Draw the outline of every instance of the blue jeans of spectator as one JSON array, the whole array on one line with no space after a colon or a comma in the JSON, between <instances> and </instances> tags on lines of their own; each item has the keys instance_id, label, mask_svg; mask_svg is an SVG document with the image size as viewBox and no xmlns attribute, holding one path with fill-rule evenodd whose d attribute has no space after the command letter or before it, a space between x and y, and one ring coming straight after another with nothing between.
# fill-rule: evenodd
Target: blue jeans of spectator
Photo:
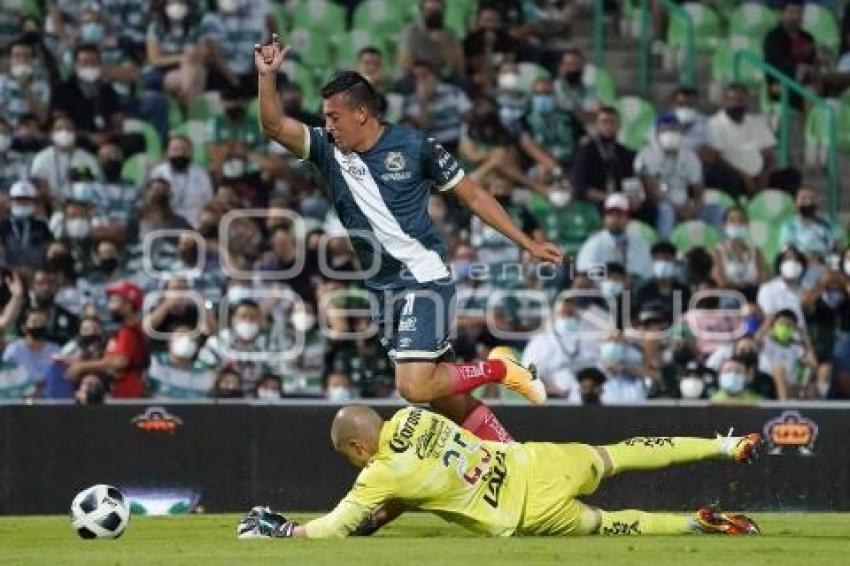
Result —
<instances>
[{"instance_id":1,"label":"blue jeans of spectator","mask_svg":"<svg viewBox=\"0 0 850 566\"><path fill-rule=\"evenodd\" d=\"M675 207L668 200L661 200L658 204L657 232L661 240L668 240L678 221ZM717 228L722 228L722 222L724 211L722 206L715 204L702 204L697 211L697 217L701 220Z\"/></svg>"}]
</instances>

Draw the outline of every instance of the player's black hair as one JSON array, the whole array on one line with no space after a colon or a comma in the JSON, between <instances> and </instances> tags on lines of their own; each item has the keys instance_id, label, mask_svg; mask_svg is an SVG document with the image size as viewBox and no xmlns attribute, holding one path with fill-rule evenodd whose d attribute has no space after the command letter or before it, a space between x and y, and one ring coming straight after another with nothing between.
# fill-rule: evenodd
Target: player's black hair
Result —
<instances>
[{"instance_id":1,"label":"player's black hair","mask_svg":"<svg viewBox=\"0 0 850 566\"><path fill-rule=\"evenodd\" d=\"M94 53L97 57L100 62L101 56L100 50L98 46L92 43L84 43L77 46L74 50L74 61L76 61L81 53Z\"/></svg>"},{"instance_id":2,"label":"player's black hair","mask_svg":"<svg viewBox=\"0 0 850 566\"><path fill-rule=\"evenodd\" d=\"M321 90L321 95L324 100L338 94L342 94L351 108L364 107L372 116L380 116L380 105L377 93L367 79L355 71L339 71L330 80Z\"/></svg>"}]
</instances>

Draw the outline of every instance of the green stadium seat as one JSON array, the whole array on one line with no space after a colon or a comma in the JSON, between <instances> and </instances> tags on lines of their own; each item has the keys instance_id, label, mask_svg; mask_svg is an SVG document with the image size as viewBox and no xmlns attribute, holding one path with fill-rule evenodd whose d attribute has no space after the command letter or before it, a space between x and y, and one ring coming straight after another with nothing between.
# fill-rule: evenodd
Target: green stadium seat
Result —
<instances>
[{"instance_id":1,"label":"green stadium seat","mask_svg":"<svg viewBox=\"0 0 850 566\"><path fill-rule=\"evenodd\" d=\"M383 37L400 35L403 31L405 26L414 18L415 10L419 8L417 3L403 0L366 0L355 8L353 19L353 29L366 31Z\"/></svg>"},{"instance_id":2,"label":"green stadium seat","mask_svg":"<svg viewBox=\"0 0 850 566\"><path fill-rule=\"evenodd\" d=\"M160 160L162 156L162 143L159 134L152 124L141 120L128 118L124 120L123 129L124 133L138 133L142 134L145 140L145 153L151 160L156 161Z\"/></svg>"},{"instance_id":3,"label":"green stadium seat","mask_svg":"<svg viewBox=\"0 0 850 566\"><path fill-rule=\"evenodd\" d=\"M137 153L126 159L123 165L121 174L123 178L132 181L136 186L141 187L145 180L154 163L146 154L141 153Z\"/></svg>"},{"instance_id":4,"label":"green stadium seat","mask_svg":"<svg viewBox=\"0 0 850 566\"><path fill-rule=\"evenodd\" d=\"M737 35L749 37L755 42L760 43L769 30L776 26L779 20L777 13L773 10L757 2L744 2L729 14L729 36Z\"/></svg>"},{"instance_id":5,"label":"green stadium seat","mask_svg":"<svg viewBox=\"0 0 850 566\"><path fill-rule=\"evenodd\" d=\"M191 139L193 144L193 161L202 167L207 167L209 164L209 158L206 147L208 141L207 136L207 129L205 121L197 120L188 120L173 130L172 133L180 135L184 135Z\"/></svg>"},{"instance_id":6,"label":"green stadium seat","mask_svg":"<svg viewBox=\"0 0 850 566\"><path fill-rule=\"evenodd\" d=\"M445 3L445 21L446 27L452 30L458 38L464 38L471 27L475 18L477 9L475 0L451 0Z\"/></svg>"},{"instance_id":7,"label":"green stadium seat","mask_svg":"<svg viewBox=\"0 0 850 566\"><path fill-rule=\"evenodd\" d=\"M538 79L543 77L547 78L551 78L551 73L544 67L532 62L520 62L517 66L519 77L519 83L520 89L524 92L531 92L534 82Z\"/></svg>"},{"instance_id":8,"label":"green stadium seat","mask_svg":"<svg viewBox=\"0 0 850 566\"><path fill-rule=\"evenodd\" d=\"M748 204L746 208L747 214L750 220L761 220L769 223L773 222L779 224L790 216L796 213L796 209L793 198L785 192L774 189L765 189L756 194Z\"/></svg>"},{"instance_id":9,"label":"green stadium seat","mask_svg":"<svg viewBox=\"0 0 850 566\"><path fill-rule=\"evenodd\" d=\"M735 81L734 68L734 54L739 51L748 51L763 59L763 48L760 40L752 36L744 35L732 35L725 41L720 43L712 58L711 73L713 83L712 87L719 90L722 86ZM752 87L761 84L764 80L764 73L753 65L743 65L741 69L741 77L737 80Z\"/></svg>"},{"instance_id":10,"label":"green stadium seat","mask_svg":"<svg viewBox=\"0 0 850 566\"><path fill-rule=\"evenodd\" d=\"M334 63L334 57L333 36L326 31L318 29L300 28L296 27L291 34L291 42L293 49L298 56L302 64L312 67L319 67L323 69L329 69L333 67Z\"/></svg>"},{"instance_id":11,"label":"green stadium seat","mask_svg":"<svg viewBox=\"0 0 850 566\"><path fill-rule=\"evenodd\" d=\"M749 228L750 240L752 244L761 250L767 265L772 265L775 258L779 252L779 233L781 225L780 223L757 219L753 220L752 217L749 222Z\"/></svg>"},{"instance_id":12,"label":"green stadium seat","mask_svg":"<svg viewBox=\"0 0 850 566\"><path fill-rule=\"evenodd\" d=\"M724 191L719 189L707 188L703 194L703 203L711 205L721 205L725 210L730 208L736 204L734 199L729 194Z\"/></svg>"},{"instance_id":13,"label":"green stadium seat","mask_svg":"<svg viewBox=\"0 0 850 566\"><path fill-rule=\"evenodd\" d=\"M658 236L656 230L651 225L639 220L630 220L626 229L627 233L637 236L644 240L647 244L652 245L658 241Z\"/></svg>"},{"instance_id":14,"label":"green stadium seat","mask_svg":"<svg viewBox=\"0 0 850 566\"><path fill-rule=\"evenodd\" d=\"M717 229L710 225L700 220L692 220L677 224L670 236L670 240L681 255L694 248L699 247L710 249L721 241L721 236Z\"/></svg>"},{"instance_id":15,"label":"green stadium seat","mask_svg":"<svg viewBox=\"0 0 850 566\"><path fill-rule=\"evenodd\" d=\"M803 28L812 34L818 46L825 48L837 55L840 45L840 36L839 25L835 16L831 10L815 4L807 3L804 9Z\"/></svg>"},{"instance_id":16,"label":"green stadium seat","mask_svg":"<svg viewBox=\"0 0 850 566\"><path fill-rule=\"evenodd\" d=\"M620 142L636 152L645 146L656 117L656 113L652 105L644 99L634 96L628 96L620 98L615 105L620 114L622 125L620 135Z\"/></svg>"},{"instance_id":17,"label":"green stadium seat","mask_svg":"<svg viewBox=\"0 0 850 566\"><path fill-rule=\"evenodd\" d=\"M591 64L585 67L584 76L589 83L593 85L600 101L605 104L613 104L616 100L616 93L614 81L610 73L604 69Z\"/></svg>"},{"instance_id":18,"label":"green stadium seat","mask_svg":"<svg viewBox=\"0 0 850 566\"><path fill-rule=\"evenodd\" d=\"M220 94L216 92L205 92L191 102L186 112L186 120L196 120L205 121L210 118L223 114L221 102Z\"/></svg>"},{"instance_id":19,"label":"green stadium seat","mask_svg":"<svg viewBox=\"0 0 850 566\"><path fill-rule=\"evenodd\" d=\"M695 39L695 47L697 51L703 53L712 52L718 45L722 39L721 22L716 12L708 6L692 2L683 5L684 9L689 13L694 23ZM667 34L667 45L682 51L687 44L687 27L681 18L671 16Z\"/></svg>"},{"instance_id":20,"label":"green stadium seat","mask_svg":"<svg viewBox=\"0 0 850 566\"><path fill-rule=\"evenodd\" d=\"M375 47L386 57L388 51L382 38L373 33L363 29L353 29L349 33L341 35L336 44L336 66L339 68L351 69L355 68L357 60L357 53L363 48L369 46Z\"/></svg>"},{"instance_id":21,"label":"green stadium seat","mask_svg":"<svg viewBox=\"0 0 850 566\"><path fill-rule=\"evenodd\" d=\"M336 34L344 33L346 29L346 16L345 9L330 0L297 0L292 11L292 31L309 30L317 33L325 32L325 38L330 41Z\"/></svg>"},{"instance_id":22,"label":"green stadium seat","mask_svg":"<svg viewBox=\"0 0 850 566\"><path fill-rule=\"evenodd\" d=\"M804 158L806 165L811 166L825 165L829 146L829 114L826 109L820 106L815 106L810 109L806 117L804 132L805 147ZM839 110L839 106L835 105L836 110Z\"/></svg>"}]
</instances>

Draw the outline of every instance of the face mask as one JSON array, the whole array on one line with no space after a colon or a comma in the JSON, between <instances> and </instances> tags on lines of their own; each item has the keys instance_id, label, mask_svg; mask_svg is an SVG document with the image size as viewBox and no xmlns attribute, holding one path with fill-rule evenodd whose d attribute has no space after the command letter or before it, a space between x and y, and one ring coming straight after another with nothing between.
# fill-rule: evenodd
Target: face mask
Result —
<instances>
[{"instance_id":1,"label":"face mask","mask_svg":"<svg viewBox=\"0 0 850 566\"><path fill-rule=\"evenodd\" d=\"M82 81L86 83L92 83L96 81L100 78L101 74L101 67L82 67L77 70L77 77Z\"/></svg>"},{"instance_id":2,"label":"face mask","mask_svg":"<svg viewBox=\"0 0 850 566\"><path fill-rule=\"evenodd\" d=\"M190 158L186 156L177 156L169 157L169 162L171 166L175 171L180 172L184 172L188 169L190 162Z\"/></svg>"},{"instance_id":3,"label":"face mask","mask_svg":"<svg viewBox=\"0 0 850 566\"><path fill-rule=\"evenodd\" d=\"M117 268L119 264L118 258L114 257L107 257L101 259L100 264L100 269L105 273L110 273L114 272Z\"/></svg>"},{"instance_id":4,"label":"face mask","mask_svg":"<svg viewBox=\"0 0 850 566\"><path fill-rule=\"evenodd\" d=\"M825 304L831 309L835 309L842 305L845 301L846 297L844 293L840 291L836 291L827 291L822 294L822 299Z\"/></svg>"},{"instance_id":5,"label":"face mask","mask_svg":"<svg viewBox=\"0 0 850 566\"><path fill-rule=\"evenodd\" d=\"M549 193L549 197L551 205L556 208L561 208L567 205L571 200L571 193L568 191L558 190L554 190Z\"/></svg>"},{"instance_id":6,"label":"face mask","mask_svg":"<svg viewBox=\"0 0 850 566\"><path fill-rule=\"evenodd\" d=\"M352 399L352 395L350 391L347 387L341 386L336 386L328 388L327 393L327 398L329 401L339 403L346 402Z\"/></svg>"},{"instance_id":7,"label":"face mask","mask_svg":"<svg viewBox=\"0 0 850 566\"><path fill-rule=\"evenodd\" d=\"M661 132L658 136L658 141L661 148L666 151L671 151L678 150L681 144L681 134L678 132Z\"/></svg>"},{"instance_id":8,"label":"face mask","mask_svg":"<svg viewBox=\"0 0 850 566\"><path fill-rule=\"evenodd\" d=\"M678 121L682 124L690 124L696 120L697 114L696 109L689 107L680 107L675 109L674 113Z\"/></svg>"},{"instance_id":9,"label":"face mask","mask_svg":"<svg viewBox=\"0 0 850 566\"><path fill-rule=\"evenodd\" d=\"M315 324L315 316L311 313L299 311L292 314L291 323L296 330L300 332L305 332L313 328Z\"/></svg>"},{"instance_id":10,"label":"face mask","mask_svg":"<svg viewBox=\"0 0 850 566\"><path fill-rule=\"evenodd\" d=\"M246 167L245 166L245 161L237 158L238 159L231 159L224 162L222 169L223 177L230 179L238 179L244 176Z\"/></svg>"},{"instance_id":11,"label":"face mask","mask_svg":"<svg viewBox=\"0 0 850 566\"><path fill-rule=\"evenodd\" d=\"M46 327L42 326L37 327L30 327L26 329L26 334L34 340L43 340L46 336Z\"/></svg>"},{"instance_id":12,"label":"face mask","mask_svg":"<svg viewBox=\"0 0 850 566\"><path fill-rule=\"evenodd\" d=\"M563 76L566 82L572 86L576 86L581 85L583 76L583 71L579 70L577 71L573 71L565 72Z\"/></svg>"},{"instance_id":13,"label":"face mask","mask_svg":"<svg viewBox=\"0 0 850 566\"><path fill-rule=\"evenodd\" d=\"M736 239L743 240L747 238L748 232L748 227L745 225L730 225L725 225L725 233L729 239Z\"/></svg>"},{"instance_id":14,"label":"face mask","mask_svg":"<svg viewBox=\"0 0 850 566\"><path fill-rule=\"evenodd\" d=\"M14 217L19 218L28 218L32 216L34 212L34 206L27 204L21 204L11 203L11 213Z\"/></svg>"},{"instance_id":15,"label":"face mask","mask_svg":"<svg viewBox=\"0 0 850 566\"><path fill-rule=\"evenodd\" d=\"M443 27L444 16L442 10L437 10L435 11L431 11L426 13L423 18L425 26L429 29L433 30L440 29Z\"/></svg>"},{"instance_id":16,"label":"face mask","mask_svg":"<svg viewBox=\"0 0 850 566\"><path fill-rule=\"evenodd\" d=\"M172 3L167 6L165 11L168 18L173 21L182 21L188 14L189 10L188 5L181 3Z\"/></svg>"},{"instance_id":17,"label":"face mask","mask_svg":"<svg viewBox=\"0 0 850 566\"><path fill-rule=\"evenodd\" d=\"M218 7L221 12L228 13L233 13L239 8L240 2L239 0L218 0Z\"/></svg>"},{"instance_id":18,"label":"face mask","mask_svg":"<svg viewBox=\"0 0 850 566\"><path fill-rule=\"evenodd\" d=\"M274 401L280 399L280 392L273 389L266 388L262 388L257 390L257 399L265 401Z\"/></svg>"},{"instance_id":19,"label":"face mask","mask_svg":"<svg viewBox=\"0 0 850 566\"><path fill-rule=\"evenodd\" d=\"M184 334L177 337L173 340L170 346L170 351L173 356L178 358L189 359L193 357L197 349L195 341L189 336Z\"/></svg>"},{"instance_id":20,"label":"face mask","mask_svg":"<svg viewBox=\"0 0 850 566\"><path fill-rule=\"evenodd\" d=\"M744 119L746 112L746 107L728 107L725 111L730 120L737 123L741 123Z\"/></svg>"},{"instance_id":21,"label":"face mask","mask_svg":"<svg viewBox=\"0 0 850 566\"><path fill-rule=\"evenodd\" d=\"M679 383L679 388L682 398L687 399L697 399L701 397L705 385L703 380L694 376L684 376Z\"/></svg>"},{"instance_id":22,"label":"face mask","mask_svg":"<svg viewBox=\"0 0 850 566\"><path fill-rule=\"evenodd\" d=\"M803 205L798 208L799 212L803 217L810 218L814 217L816 210L816 206L812 204L807 205Z\"/></svg>"},{"instance_id":23,"label":"face mask","mask_svg":"<svg viewBox=\"0 0 850 566\"><path fill-rule=\"evenodd\" d=\"M465 280L470 278L471 274L472 262L469 260L459 260L452 263L452 270L458 280Z\"/></svg>"},{"instance_id":24,"label":"face mask","mask_svg":"<svg viewBox=\"0 0 850 566\"><path fill-rule=\"evenodd\" d=\"M513 91L517 90L519 85L519 76L517 73L509 72L500 74L498 78L498 87L500 90Z\"/></svg>"},{"instance_id":25,"label":"face mask","mask_svg":"<svg viewBox=\"0 0 850 566\"><path fill-rule=\"evenodd\" d=\"M58 130L53 132L52 136L52 140L55 145L61 148L69 148L73 146L75 142L75 133L71 131L67 130Z\"/></svg>"},{"instance_id":26,"label":"face mask","mask_svg":"<svg viewBox=\"0 0 850 566\"><path fill-rule=\"evenodd\" d=\"M676 273L676 265L673 261L659 260L653 262L653 272L656 279L672 279Z\"/></svg>"},{"instance_id":27,"label":"face mask","mask_svg":"<svg viewBox=\"0 0 850 566\"><path fill-rule=\"evenodd\" d=\"M10 73L12 77L16 79L27 78L33 74L33 69L32 65L25 63L12 64L10 68Z\"/></svg>"},{"instance_id":28,"label":"face mask","mask_svg":"<svg viewBox=\"0 0 850 566\"><path fill-rule=\"evenodd\" d=\"M782 262L780 266L780 273L782 277L788 280L795 280L800 277L803 271L803 268L801 263L795 260L790 259Z\"/></svg>"},{"instance_id":29,"label":"face mask","mask_svg":"<svg viewBox=\"0 0 850 566\"><path fill-rule=\"evenodd\" d=\"M533 111L540 114L546 114L552 112L555 108L555 99L553 95L549 94L538 94L533 97L532 104Z\"/></svg>"},{"instance_id":30,"label":"face mask","mask_svg":"<svg viewBox=\"0 0 850 566\"><path fill-rule=\"evenodd\" d=\"M746 379L743 373L731 372L722 372L719 377L719 386L725 391L732 394L737 394L743 391Z\"/></svg>"},{"instance_id":31,"label":"face mask","mask_svg":"<svg viewBox=\"0 0 850 566\"><path fill-rule=\"evenodd\" d=\"M81 25L81 33L84 43L99 43L103 38L105 34L105 28L102 24L95 22L91 22Z\"/></svg>"},{"instance_id":32,"label":"face mask","mask_svg":"<svg viewBox=\"0 0 850 566\"><path fill-rule=\"evenodd\" d=\"M618 342L605 342L600 347L600 357L602 361L608 364L618 364L623 362L625 357L625 352L623 344Z\"/></svg>"},{"instance_id":33,"label":"face mask","mask_svg":"<svg viewBox=\"0 0 850 566\"><path fill-rule=\"evenodd\" d=\"M77 218L66 220L65 227L66 235L72 239L82 239L87 237L90 232L90 225L88 219Z\"/></svg>"},{"instance_id":34,"label":"face mask","mask_svg":"<svg viewBox=\"0 0 850 566\"><path fill-rule=\"evenodd\" d=\"M234 326L234 331L239 338L245 341L253 340L259 334L259 327L257 323L245 321L239 321Z\"/></svg>"},{"instance_id":35,"label":"face mask","mask_svg":"<svg viewBox=\"0 0 850 566\"><path fill-rule=\"evenodd\" d=\"M555 331L559 334L565 334L575 332L580 328L580 321L575 317L562 317L555 318L554 325Z\"/></svg>"},{"instance_id":36,"label":"face mask","mask_svg":"<svg viewBox=\"0 0 850 566\"><path fill-rule=\"evenodd\" d=\"M117 182L120 178L123 165L123 161L119 159L109 159L101 162L101 168L106 180L112 182Z\"/></svg>"},{"instance_id":37,"label":"face mask","mask_svg":"<svg viewBox=\"0 0 850 566\"><path fill-rule=\"evenodd\" d=\"M12 140L11 136L4 134L0 134L0 153L6 152L9 148L11 146Z\"/></svg>"},{"instance_id":38,"label":"face mask","mask_svg":"<svg viewBox=\"0 0 850 566\"><path fill-rule=\"evenodd\" d=\"M600 282L600 291L605 295L611 297L619 297L623 290L623 283L619 281L611 280L604 280Z\"/></svg>"},{"instance_id":39,"label":"face mask","mask_svg":"<svg viewBox=\"0 0 850 566\"><path fill-rule=\"evenodd\" d=\"M792 339L795 333L794 327L783 323L774 325L772 330L772 334L775 339L780 343L785 344L789 343Z\"/></svg>"}]
</instances>

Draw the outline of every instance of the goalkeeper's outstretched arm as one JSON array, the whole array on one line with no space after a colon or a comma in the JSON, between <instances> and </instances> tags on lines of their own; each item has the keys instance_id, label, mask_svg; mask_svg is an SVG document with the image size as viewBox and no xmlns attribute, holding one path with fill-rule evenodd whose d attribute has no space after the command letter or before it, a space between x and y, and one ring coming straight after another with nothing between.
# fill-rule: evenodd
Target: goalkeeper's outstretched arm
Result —
<instances>
[{"instance_id":1,"label":"goalkeeper's outstretched arm","mask_svg":"<svg viewBox=\"0 0 850 566\"><path fill-rule=\"evenodd\" d=\"M305 125L299 121L284 115L278 96L276 83L279 70L290 47L281 45L278 35L274 34L270 43L266 45L255 45L255 62L258 72L258 89L260 116L260 126L264 135L284 146L300 158L307 158L306 152L308 131Z\"/></svg>"}]
</instances>

